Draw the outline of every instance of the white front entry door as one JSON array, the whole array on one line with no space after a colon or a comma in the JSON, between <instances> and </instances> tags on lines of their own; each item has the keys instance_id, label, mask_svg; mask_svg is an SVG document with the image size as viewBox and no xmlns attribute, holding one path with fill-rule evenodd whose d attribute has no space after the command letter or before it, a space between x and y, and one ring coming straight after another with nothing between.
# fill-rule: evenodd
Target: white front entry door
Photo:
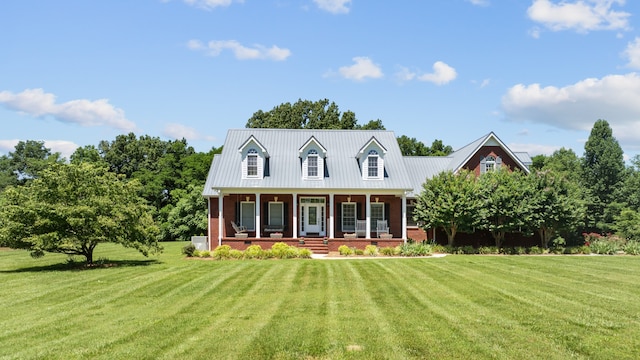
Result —
<instances>
[{"instance_id":1,"label":"white front entry door","mask_svg":"<svg viewBox=\"0 0 640 360\"><path fill-rule=\"evenodd\" d=\"M319 234L320 235L324 235L323 222L322 223L323 209L323 205L317 204L305 204L302 209L304 213L303 214L304 219L303 228L304 229L303 234L304 235L311 233Z\"/></svg>"}]
</instances>

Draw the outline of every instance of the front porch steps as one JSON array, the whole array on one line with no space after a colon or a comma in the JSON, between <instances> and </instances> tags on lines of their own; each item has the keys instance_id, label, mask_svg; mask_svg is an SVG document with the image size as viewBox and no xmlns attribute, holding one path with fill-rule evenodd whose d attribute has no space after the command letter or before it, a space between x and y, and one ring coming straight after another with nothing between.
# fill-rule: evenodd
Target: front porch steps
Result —
<instances>
[{"instance_id":1,"label":"front porch steps","mask_svg":"<svg viewBox=\"0 0 640 360\"><path fill-rule=\"evenodd\" d=\"M301 248L305 248L310 250L315 254L328 254L329 250L328 245L324 244L322 238L318 239L309 238L305 238L304 243L305 244L298 244L297 248L298 247Z\"/></svg>"}]
</instances>

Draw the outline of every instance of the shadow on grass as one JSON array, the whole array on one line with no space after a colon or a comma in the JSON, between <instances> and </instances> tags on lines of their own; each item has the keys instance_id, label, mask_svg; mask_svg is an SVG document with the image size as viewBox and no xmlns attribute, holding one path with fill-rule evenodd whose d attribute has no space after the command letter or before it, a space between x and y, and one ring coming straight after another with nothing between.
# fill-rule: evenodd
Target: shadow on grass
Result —
<instances>
[{"instance_id":1,"label":"shadow on grass","mask_svg":"<svg viewBox=\"0 0 640 360\"><path fill-rule=\"evenodd\" d=\"M12 273L35 272L64 271L76 271L100 269L111 268L147 266L161 263L161 261L153 259L146 260L111 260L97 261L92 264L87 264L83 262L75 261L69 261L62 263L53 264L42 266L37 266L27 267L9 270L0 270L0 273Z\"/></svg>"}]
</instances>

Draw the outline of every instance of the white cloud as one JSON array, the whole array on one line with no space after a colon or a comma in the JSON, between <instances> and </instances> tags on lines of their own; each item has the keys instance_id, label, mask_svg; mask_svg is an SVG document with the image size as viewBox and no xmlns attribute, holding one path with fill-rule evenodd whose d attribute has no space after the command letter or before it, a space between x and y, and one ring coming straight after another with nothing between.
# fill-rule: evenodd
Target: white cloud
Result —
<instances>
[{"instance_id":1,"label":"white cloud","mask_svg":"<svg viewBox=\"0 0 640 360\"><path fill-rule=\"evenodd\" d=\"M549 155L554 154L552 153L561 148L561 146L553 145L528 144L524 143L511 143L507 145L512 151L517 152L527 152L530 156L541 155L539 154Z\"/></svg>"},{"instance_id":2,"label":"white cloud","mask_svg":"<svg viewBox=\"0 0 640 360\"><path fill-rule=\"evenodd\" d=\"M244 0L183 0L186 4L207 10L211 10L220 7L225 7L229 6L234 2L243 4Z\"/></svg>"},{"instance_id":3,"label":"white cloud","mask_svg":"<svg viewBox=\"0 0 640 360\"><path fill-rule=\"evenodd\" d=\"M351 0L313 0L316 5L321 9L329 12L335 14L347 14L350 10L349 5L351 4Z\"/></svg>"},{"instance_id":4,"label":"white cloud","mask_svg":"<svg viewBox=\"0 0 640 360\"><path fill-rule=\"evenodd\" d=\"M62 140L44 140L44 146L50 149L54 153L59 152L62 156L68 160L75 151L79 146L73 142ZM7 153L15 151L15 146L22 140L14 139L9 140L0 140L0 153Z\"/></svg>"},{"instance_id":5,"label":"white cloud","mask_svg":"<svg viewBox=\"0 0 640 360\"><path fill-rule=\"evenodd\" d=\"M197 140L203 140L212 141L216 140L212 137L203 135L201 133L194 129L181 124L172 123L166 125L162 134L170 138L176 139Z\"/></svg>"},{"instance_id":6,"label":"white cloud","mask_svg":"<svg viewBox=\"0 0 640 360\"><path fill-rule=\"evenodd\" d=\"M502 109L507 121L541 123L564 129L590 131L595 121L599 119L606 119L610 124L616 137L621 143L631 147L637 147L640 142L640 76L634 72L624 75L609 75L600 79L594 78L589 78L561 88L553 86L542 87L538 84L525 85L519 84L510 88L502 99Z\"/></svg>"},{"instance_id":7,"label":"white cloud","mask_svg":"<svg viewBox=\"0 0 640 360\"><path fill-rule=\"evenodd\" d=\"M236 58L240 60L245 60L262 59L267 60L282 61L286 59L291 55L291 51L288 49L278 47L274 45L270 49L261 45L254 45L253 48L244 46L235 40L209 41L206 46L200 40L189 40L186 45L190 50L199 51L204 51L211 56L218 56L225 49L231 50Z\"/></svg>"},{"instance_id":8,"label":"white cloud","mask_svg":"<svg viewBox=\"0 0 640 360\"><path fill-rule=\"evenodd\" d=\"M380 78L384 76L379 65L373 63L372 60L367 57L354 57L352 60L356 63L350 66L339 67L339 71L340 75L347 79L359 81L363 81L367 78Z\"/></svg>"},{"instance_id":9,"label":"white cloud","mask_svg":"<svg viewBox=\"0 0 640 360\"><path fill-rule=\"evenodd\" d=\"M416 76L416 73L411 71L409 68L404 67L400 67L399 72L398 70L395 74L396 79L400 82L405 82L413 80Z\"/></svg>"},{"instance_id":10,"label":"white cloud","mask_svg":"<svg viewBox=\"0 0 640 360\"><path fill-rule=\"evenodd\" d=\"M479 6L487 6L490 4L489 0L466 0L469 2L474 5Z\"/></svg>"},{"instance_id":11,"label":"white cloud","mask_svg":"<svg viewBox=\"0 0 640 360\"><path fill-rule=\"evenodd\" d=\"M549 0L534 0L532 4L527 11L529 18L534 21L542 24L547 28L553 31L570 30L574 30L581 33L585 33L595 30L625 30L629 28L628 18L630 14L623 11L618 11L611 9L614 4L621 6L625 4L625 0L578 0L573 2L563 1L556 3ZM539 30L535 30L531 35L535 37L539 36Z\"/></svg>"},{"instance_id":12,"label":"white cloud","mask_svg":"<svg viewBox=\"0 0 640 360\"><path fill-rule=\"evenodd\" d=\"M123 110L115 107L109 103L107 99L101 99L92 101L83 99L73 100L63 103L57 104L55 95L51 93L47 93L40 89L29 89L17 94L7 91L0 92L0 104L4 104L6 108L17 111L36 117L42 117L51 116L61 122L78 124L82 126L106 126L127 131L134 131L136 127L134 123L126 119Z\"/></svg>"},{"instance_id":13,"label":"white cloud","mask_svg":"<svg viewBox=\"0 0 640 360\"><path fill-rule=\"evenodd\" d=\"M630 61L626 66L633 68L640 69L640 37L636 37L634 41L629 43L623 54Z\"/></svg>"},{"instance_id":14,"label":"white cloud","mask_svg":"<svg viewBox=\"0 0 640 360\"><path fill-rule=\"evenodd\" d=\"M441 61L437 61L433 66L434 73L423 74L419 76L417 80L431 82L435 84L440 85L446 84L454 80L457 76L456 70L452 67Z\"/></svg>"}]
</instances>

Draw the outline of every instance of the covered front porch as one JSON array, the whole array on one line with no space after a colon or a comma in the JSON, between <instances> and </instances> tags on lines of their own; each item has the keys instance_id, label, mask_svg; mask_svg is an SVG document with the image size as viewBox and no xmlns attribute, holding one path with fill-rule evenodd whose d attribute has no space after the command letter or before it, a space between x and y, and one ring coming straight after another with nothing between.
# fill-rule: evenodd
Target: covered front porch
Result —
<instances>
[{"instance_id":1,"label":"covered front porch","mask_svg":"<svg viewBox=\"0 0 640 360\"><path fill-rule=\"evenodd\" d=\"M406 195L402 193L379 193L361 194L339 193L306 193L302 194L290 193L229 193L209 198L210 217L209 236L212 248L223 243L239 249L255 243L267 248L270 243L282 241L298 246L302 238L306 242L317 240L328 242L329 248L334 244L352 244L359 247L374 243L384 246L401 243L407 239L406 224Z\"/></svg>"}]
</instances>

